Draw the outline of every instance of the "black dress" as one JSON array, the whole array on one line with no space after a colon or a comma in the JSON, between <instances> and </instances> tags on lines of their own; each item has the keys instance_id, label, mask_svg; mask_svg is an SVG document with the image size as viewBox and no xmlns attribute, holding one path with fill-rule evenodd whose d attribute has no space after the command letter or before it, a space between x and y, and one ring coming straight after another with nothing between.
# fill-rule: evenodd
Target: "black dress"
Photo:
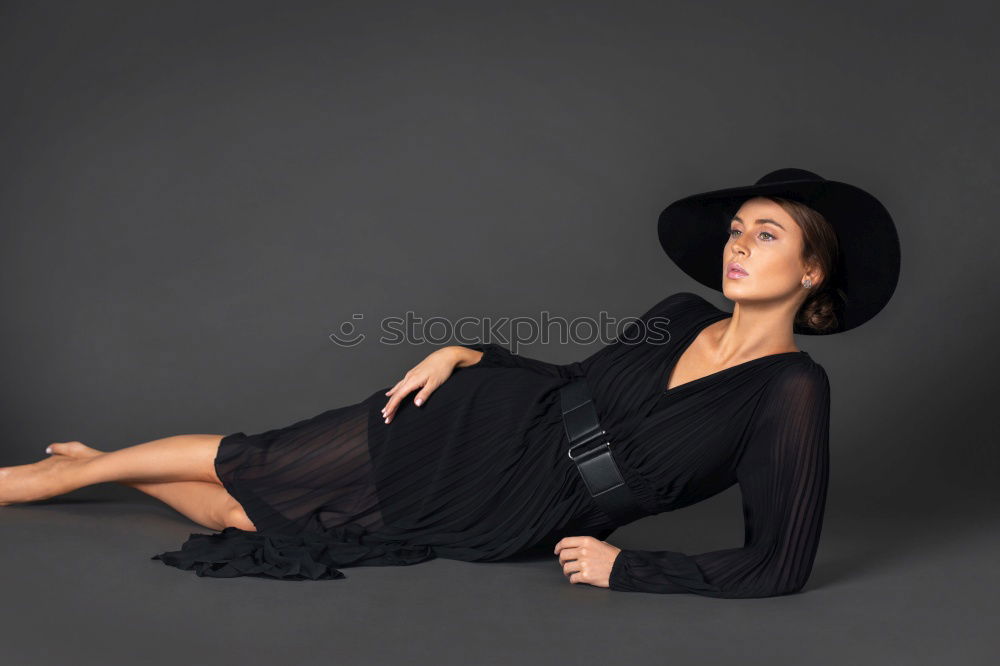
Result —
<instances>
[{"instance_id":1,"label":"black dress","mask_svg":"<svg viewBox=\"0 0 1000 666\"><path fill-rule=\"evenodd\" d=\"M825 370L804 351L766 355L666 390L667 378L678 357L706 326L731 316L694 293L680 292L665 298L627 327L618 339L582 361L558 365L516 355L495 344L467 345L484 353L478 364L458 369L418 408L407 395L389 425L381 416L387 386L355 404L336 408L285 427L248 436L239 431L223 438L215 467L227 490L243 505L257 532L228 528L214 534L191 534L180 550L153 556L168 565L215 577L254 575L296 580L344 578L337 566L410 565L437 557L469 561L494 561L534 548L552 548L561 537L587 535L605 539L617 526L595 503L566 451L568 444L561 419L559 388L569 381L585 379L625 480L648 515L674 510L711 497L738 483L742 492L745 527L744 546L692 555L666 550L621 550L610 575L610 590L666 593L685 592L717 597L762 597L799 591L809 577L819 542L828 483L829 383Z\"/></svg>"}]
</instances>

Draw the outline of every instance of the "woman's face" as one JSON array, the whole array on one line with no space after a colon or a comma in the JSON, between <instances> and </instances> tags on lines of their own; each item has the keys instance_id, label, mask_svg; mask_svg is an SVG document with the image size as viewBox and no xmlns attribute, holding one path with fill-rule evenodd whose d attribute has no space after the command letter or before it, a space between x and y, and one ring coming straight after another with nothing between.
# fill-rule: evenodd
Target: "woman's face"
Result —
<instances>
[{"instance_id":1,"label":"woman's face","mask_svg":"<svg viewBox=\"0 0 1000 666\"><path fill-rule=\"evenodd\" d=\"M806 277L811 278L814 285L819 284L821 275L818 269L811 271L801 258L804 240L801 229L791 216L777 203L762 197L756 197L745 201L729 223L729 237L723 252L723 292L731 301L779 301L791 298L801 303L808 292L801 286ZM745 273L730 268L732 262L739 264Z\"/></svg>"}]
</instances>

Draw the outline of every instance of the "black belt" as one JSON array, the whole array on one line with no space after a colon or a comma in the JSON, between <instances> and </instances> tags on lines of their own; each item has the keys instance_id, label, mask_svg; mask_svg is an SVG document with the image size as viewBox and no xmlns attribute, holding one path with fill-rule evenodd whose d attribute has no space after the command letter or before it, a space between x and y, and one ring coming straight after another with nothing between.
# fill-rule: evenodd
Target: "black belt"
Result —
<instances>
[{"instance_id":1,"label":"black belt","mask_svg":"<svg viewBox=\"0 0 1000 666\"><path fill-rule=\"evenodd\" d=\"M579 379L560 388L563 421L569 442L568 456L576 465L591 495L602 510L620 525L650 514L641 508L622 476L614 459L605 432L601 427L586 382Z\"/></svg>"}]
</instances>

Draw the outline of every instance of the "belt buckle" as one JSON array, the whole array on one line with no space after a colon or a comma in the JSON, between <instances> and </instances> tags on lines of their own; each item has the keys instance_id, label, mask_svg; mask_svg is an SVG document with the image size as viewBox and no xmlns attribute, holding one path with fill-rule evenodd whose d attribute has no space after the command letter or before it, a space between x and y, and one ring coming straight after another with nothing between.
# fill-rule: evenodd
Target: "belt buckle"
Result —
<instances>
[{"instance_id":1,"label":"belt buckle","mask_svg":"<svg viewBox=\"0 0 1000 666\"><path fill-rule=\"evenodd\" d=\"M579 447L589 444L597 438L603 438L607 434L605 430L602 429L590 435L585 439L569 447L567 451L568 457L575 462L577 458L574 458L573 451ZM610 450L610 442L606 441L601 445L590 450L596 450L599 446L603 446Z\"/></svg>"}]
</instances>

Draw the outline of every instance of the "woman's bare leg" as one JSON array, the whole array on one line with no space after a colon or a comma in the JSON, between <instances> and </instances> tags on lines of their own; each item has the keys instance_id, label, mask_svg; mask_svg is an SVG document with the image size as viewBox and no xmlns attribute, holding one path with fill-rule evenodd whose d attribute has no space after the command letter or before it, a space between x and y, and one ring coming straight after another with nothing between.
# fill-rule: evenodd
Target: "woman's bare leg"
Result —
<instances>
[{"instance_id":1,"label":"woman's bare leg","mask_svg":"<svg viewBox=\"0 0 1000 666\"><path fill-rule=\"evenodd\" d=\"M256 527L249 518L241 506L221 484L200 481L146 482L117 481L122 485L134 488L163 502L193 521L214 530L221 530L229 525L247 531L256 531ZM86 445L78 441L52 443L49 448L53 455L61 455L73 458L90 458L108 453Z\"/></svg>"},{"instance_id":2,"label":"woman's bare leg","mask_svg":"<svg viewBox=\"0 0 1000 666\"><path fill-rule=\"evenodd\" d=\"M97 483L106 482L153 484L197 483L197 486L179 486L180 490L157 489L158 494L177 503L177 509L197 522L216 529L239 521L242 508L223 488L214 470L214 461L221 435L177 435L156 440L86 458L74 458L56 454L33 464L0 468L0 505L44 499ZM250 525L248 520L242 525L233 525L242 529Z\"/></svg>"}]
</instances>

